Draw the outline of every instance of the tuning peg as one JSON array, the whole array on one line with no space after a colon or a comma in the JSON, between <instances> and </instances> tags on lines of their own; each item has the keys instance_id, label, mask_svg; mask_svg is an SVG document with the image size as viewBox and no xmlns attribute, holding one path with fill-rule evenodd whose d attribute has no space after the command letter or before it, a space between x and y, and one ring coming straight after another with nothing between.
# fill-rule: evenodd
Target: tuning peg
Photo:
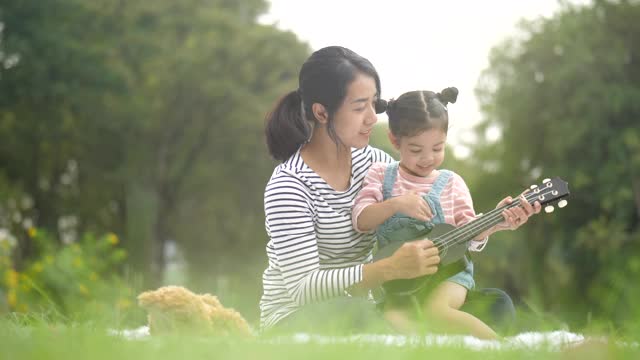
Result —
<instances>
[{"instance_id":1,"label":"tuning peg","mask_svg":"<svg viewBox=\"0 0 640 360\"><path fill-rule=\"evenodd\" d=\"M559 208L563 208L568 205L568 204L567 200L563 200L565 199L558 201L558 206Z\"/></svg>"},{"instance_id":2,"label":"tuning peg","mask_svg":"<svg viewBox=\"0 0 640 360\"><path fill-rule=\"evenodd\" d=\"M544 209L546 213L552 213L554 211L554 207L550 205L549 205L544 208Z\"/></svg>"},{"instance_id":3,"label":"tuning peg","mask_svg":"<svg viewBox=\"0 0 640 360\"><path fill-rule=\"evenodd\" d=\"M541 182L545 184L547 184L545 183L552 181L548 178L545 179Z\"/></svg>"},{"instance_id":4,"label":"tuning peg","mask_svg":"<svg viewBox=\"0 0 640 360\"><path fill-rule=\"evenodd\" d=\"M531 184L530 189L532 189L532 190L537 188L539 186L535 185L532 185Z\"/></svg>"}]
</instances>

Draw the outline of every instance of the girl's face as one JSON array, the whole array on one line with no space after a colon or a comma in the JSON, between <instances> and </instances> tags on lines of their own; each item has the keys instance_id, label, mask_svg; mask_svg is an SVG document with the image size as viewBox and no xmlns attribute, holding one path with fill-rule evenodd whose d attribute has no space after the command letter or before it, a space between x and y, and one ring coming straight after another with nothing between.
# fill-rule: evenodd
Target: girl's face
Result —
<instances>
[{"instance_id":1,"label":"girl's face","mask_svg":"<svg viewBox=\"0 0 640 360\"><path fill-rule=\"evenodd\" d=\"M414 136L410 136L396 138L393 134L389 133L389 137L394 146L400 153L401 158L400 163L401 167L412 175L417 176L424 177L428 176L444 162L445 153L446 133L440 129L436 128L424 131Z\"/></svg>"},{"instance_id":2,"label":"girl's face","mask_svg":"<svg viewBox=\"0 0 640 360\"><path fill-rule=\"evenodd\" d=\"M343 102L334 115L334 125L336 133L338 137L346 147L362 148L368 145L370 136L374 125L377 121L377 116L375 110L375 104L378 98L377 90L375 81L372 77L362 74L358 74L354 80L348 87L346 96Z\"/></svg>"}]
</instances>

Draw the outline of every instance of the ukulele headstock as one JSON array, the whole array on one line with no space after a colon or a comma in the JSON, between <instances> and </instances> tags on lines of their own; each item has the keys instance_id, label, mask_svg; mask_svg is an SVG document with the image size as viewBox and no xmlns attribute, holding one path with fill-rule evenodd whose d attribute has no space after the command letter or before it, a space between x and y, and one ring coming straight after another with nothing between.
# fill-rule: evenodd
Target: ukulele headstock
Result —
<instances>
[{"instance_id":1,"label":"ukulele headstock","mask_svg":"<svg viewBox=\"0 0 640 360\"><path fill-rule=\"evenodd\" d=\"M530 190L525 195L525 197L530 204L532 204L537 201L544 207L545 212L550 213L554 211L554 206L556 203L559 208L565 207L568 203L565 198L569 196L570 192L569 191L568 183L558 177L555 177L551 179L544 179L540 185L531 185Z\"/></svg>"}]
</instances>

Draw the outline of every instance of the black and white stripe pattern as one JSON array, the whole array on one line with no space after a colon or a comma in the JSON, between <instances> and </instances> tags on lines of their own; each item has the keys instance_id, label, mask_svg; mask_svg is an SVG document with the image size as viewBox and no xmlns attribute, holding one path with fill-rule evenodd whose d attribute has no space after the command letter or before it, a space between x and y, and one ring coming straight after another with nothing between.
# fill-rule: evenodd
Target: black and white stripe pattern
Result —
<instances>
[{"instance_id":1,"label":"black and white stripe pattern","mask_svg":"<svg viewBox=\"0 0 640 360\"><path fill-rule=\"evenodd\" d=\"M266 248L269 264L263 275L263 295L260 302L262 329L270 327L305 304L343 295L346 289L362 280L362 265L370 261L373 242L372 234L357 233L352 227L351 212L354 199L371 164L377 162L389 162L393 160L388 154L376 148L366 147L362 149L352 149L352 169L350 187L345 191L335 191L326 182L304 163L298 152L276 168L266 187L264 200L266 230L270 238Z\"/></svg>"}]
</instances>

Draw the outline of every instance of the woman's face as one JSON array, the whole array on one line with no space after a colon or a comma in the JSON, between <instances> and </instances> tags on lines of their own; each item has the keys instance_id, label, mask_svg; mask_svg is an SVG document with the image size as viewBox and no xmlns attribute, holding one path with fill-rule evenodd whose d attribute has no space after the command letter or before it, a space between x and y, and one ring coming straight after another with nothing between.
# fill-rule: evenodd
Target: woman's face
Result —
<instances>
[{"instance_id":1,"label":"woman's face","mask_svg":"<svg viewBox=\"0 0 640 360\"><path fill-rule=\"evenodd\" d=\"M334 126L337 136L346 147L362 148L368 145L370 136L374 125L377 121L377 116L375 110L375 104L378 98L376 84L374 78L360 73L348 87L346 96L343 102L334 115Z\"/></svg>"}]
</instances>

